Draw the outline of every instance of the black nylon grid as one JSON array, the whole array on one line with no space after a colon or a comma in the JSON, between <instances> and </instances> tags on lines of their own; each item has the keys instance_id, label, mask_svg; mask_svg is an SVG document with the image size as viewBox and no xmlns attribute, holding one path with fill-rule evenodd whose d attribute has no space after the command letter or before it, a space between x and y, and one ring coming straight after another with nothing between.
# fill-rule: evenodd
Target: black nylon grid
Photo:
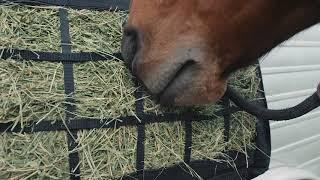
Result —
<instances>
[{"instance_id":1,"label":"black nylon grid","mask_svg":"<svg viewBox=\"0 0 320 180\"><path fill-rule=\"evenodd\" d=\"M19 3L30 5L37 5L56 6L71 7L75 9L84 9L105 10L128 10L129 6L130 0L80 0L0 0L0 4L2 3L6 3L10 2Z\"/></svg>"},{"instance_id":2,"label":"black nylon grid","mask_svg":"<svg viewBox=\"0 0 320 180\"><path fill-rule=\"evenodd\" d=\"M198 122L208 120L215 120L219 116L223 116L223 111L221 111L216 113L215 112L216 116L210 116L200 115L195 113L194 115L184 114L167 113L163 115L146 114L140 115L139 120L134 116L121 117L114 119L115 118L103 119L78 118L70 120L65 123L58 121L52 124L53 120L47 119L37 124L33 122L29 124L22 127L19 125L13 127L14 124L12 122L6 123L0 123L0 132L15 132L20 133L18 132L30 133L46 131L53 131L76 130L96 129L105 128L112 128L117 127L117 128L125 126L135 126L142 122L145 124L159 123L166 122L172 122L183 121L187 119L194 122ZM232 109L231 113L234 113L240 111L237 109Z\"/></svg>"},{"instance_id":3,"label":"black nylon grid","mask_svg":"<svg viewBox=\"0 0 320 180\"><path fill-rule=\"evenodd\" d=\"M192 144L192 121L191 119L187 119L184 124L185 126L185 138L184 147L185 145L184 150L184 162L187 164L189 164L191 160Z\"/></svg>"},{"instance_id":4,"label":"black nylon grid","mask_svg":"<svg viewBox=\"0 0 320 180\"><path fill-rule=\"evenodd\" d=\"M144 166L145 152L145 143L144 145L145 139L145 123L141 121L137 125L137 141L136 160L136 169L141 178L143 179ZM137 88L134 94L135 94L136 101L135 104L135 110L138 117L138 118L143 116L144 112L144 108L143 93L140 87L139 88L139 84L136 80L135 83L135 84Z\"/></svg>"},{"instance_id":5,"label":"black nylon grid","mask_svg":"<svg viewBox=\"0 0 320 180\"><path fill-rule=\"evenodd\" d=\"M226 97L225 96L222 100L223 110L224 126L224 141L227 142L229 141L230 135L230 124L231 118L230 103L230 99Z\"/></svg>"},{"instance_id":6,"label":"black nylon grid","mask_svg":"<svg viewBox=\"0 0 320 180\"><path fill-rule=\"evenodd\" d=\"M95 53L93 52L81 52L77 53L63 52L65 53L57 52L48 52L32 51L28 50L12 49L0 49L0 57L3 59L9 59L22 60L20 59L37 61L62 62L84 63L86 62L93 61L109 60L113 59L118 60L120 61L122 58L121 53L105 54L104 55Z\"/></svg>"},{"instance_id":7,"label":"black nylon grid","mask_svg":"<svg viewBox=\"0 0 320 180\"><path fill-rule=\"evenodd\" d=\"M64 70L64 82L66 98L66 122L75 117L74 113L76 109L75 105L75 101L73 96L75 89L73 71L73 62L63 62ZM76 148L78 145L76 141L77 137L78 130L71 130L67 132L67 139L69 155L69 163L70 179L75 180L80 180L79 154ZM61 44L62 53L71 53L71 41L69 29L68 10L60 8L59 11L60 22Z\"/></svg>"},{"instance_id":8,"label":"black nylon grid","mask_svg":"<svg viewBox=\"0 0 320 180\"><path fill-rule=\"evenodd\" d=\"M257 142L255 147L259 150L257 151L256 151L254 156L255 156L256 161L252 165L252 169L249 175L250 178L253 178L261 174L269 167L271 154L271 145L270 126L269 121L266 121L258 119L258 121L256 124L256 128L257 134L263 134L263 136L256 136L255 141ZM263 98L259 99L257 101L265 107L268 108L268 107L264 90L264 84L262 78L262 74L261 69L259 64L258 62L258 67L259 67L256 72L256 75L261 78L260 81L259 87L260 91L258 92L258 96ZM261 131L266 131L264 132L259 132Z\"/></svg>"},{"instance_id":9,"label":"black nylon grid","mask_svg":"<svg viewBox=\"0 0 320 180\"><path fill-rule=\"evenodd\" d=\"M143 100L138 98L142 96L142 92L138 89L135 94L137 99L136 106L136 112L140 120L140 121L133 117L120 117L119 120L123 120L123 122L113 121L110 119L101 120L81 119L70 120L66 122L67 127L62 123L50 124L53 122L47 121L43 121L37 125L33 124L22 129L21 127L17 126L11 130L14 132L28 132L66 130L70 130L74 132L84 129L103 128L111 128L125 126L137 126L138 130L137 153L137 160L136 162L137 170L144 169L144 148L145 128L145 124L161 122L165 122L184 121L186 134L185 141L185 148L184 159L187 163L190 162L191 149L192 141L192 121L212 120L216 118L216 116L205 116L197 114L188 114L180 115L171 113L167 113L162 116L158 116L150 114L145 114L143 111ZM118 52L113 55L101 55L94 53L71 53L71 48L70 51L63 51L62 53L54 52L38 52L22 50L0 50L0 57L4 59L12 58L17 60L22 59L41 61L46 61L63 62L65 67L66 72L70 72L70 64L89 61L110 60L115 56L118 60L122 58ZM231 107L229 108L230 103L226 104L223 106L228 107L216 114L219 116L224 116L225 126L229 127L227 119L231 116L228 113L238 112L240 109L236 107ZM70 167L71 175L71 179L81 177L75 175L81 173L79 168L79 173L75 172L76 168L71 169L71 166L78 167L77 163L70 162ZM8 123L4 124L0 124L0 132L4 132L11 128L13 123ZM65 81L66 94L70 94L66 92L73 92L74 87L67 90L69 85L68 81ZM64 48L70 48L69 43L62 42ZM69 150L74 148L77 145L68 143L70 145ZM226 127L225 132L226 140L229 131ZM70 117L65 117L68 119L74 115L70 112ZM69 141L74 142L73 138ZM73 76L72 79L72 83L73 85ZM60 2L66 2L65 0ZM68 99L72 101L72 98ZM72 77L73 73L71 73Z\"/></svg>"}]
</instances>

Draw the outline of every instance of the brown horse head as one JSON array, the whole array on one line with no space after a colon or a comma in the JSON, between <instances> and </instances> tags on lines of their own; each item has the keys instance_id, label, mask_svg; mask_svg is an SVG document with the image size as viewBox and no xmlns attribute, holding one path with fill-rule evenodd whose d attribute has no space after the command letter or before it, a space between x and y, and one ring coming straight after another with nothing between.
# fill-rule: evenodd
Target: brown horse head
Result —
<instances>
[{"instance_id":1,"label":"brown horse head","mask_svg":"<svg viewBox=\"0 0 320 180\"><path fill-rule=\"evenodd\" d=\"M223 96L229 74L238 69L249 65L277 45L286 40L298 32L319 22L320 16L320 0L314 0L132 0L128 22L125 27L122 48L123 55L133 72L142 82L151 94L157 97L161 104L188 105L211 103L216 101Z\"/></svg>"}]
</instances>

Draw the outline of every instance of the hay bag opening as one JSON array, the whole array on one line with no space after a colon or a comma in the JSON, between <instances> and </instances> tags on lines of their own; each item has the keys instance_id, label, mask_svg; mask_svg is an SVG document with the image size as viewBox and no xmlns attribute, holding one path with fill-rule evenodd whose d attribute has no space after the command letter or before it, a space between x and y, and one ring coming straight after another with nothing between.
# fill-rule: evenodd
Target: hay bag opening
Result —
<instances>
[{"instance_id":1,"label":"hay bag opening","mask_svg":"<svg viewBox=\"0 0 320 180\"><path fill-rule=\"evenodd\" d=\"M68 166L68 155L76 151L80 160L77 166L81 171L79 176L83 179L108 179L127 178L139 175L136 163L138 134L136 125L118 127L117 123L121 124L121 117L129 116L135 117L138 122L140 115L136 110L137 99L136 95L137 89L129 72L121 61L104 61L77 63L73 65L75 88L73 95L75 101L71 104L66 99L64 79L64 64L60 63L31 61L27 59L14 57L0 60L0 123L12 125L0 134L0 179L68 179L71 173ZM238 167L237 160L230 156L229 152L237 153L235 157L242 156L248 169L254 153L257 149L257 122L255 118L245 112L235 111L225 115L230 117L230 127L226 125L223 113L225 106L221 102L215 105L170 109L160 107L152 102L145 92L142 97L138 99L143 105L144 113L157 115L161 116L170 113L182 114L192 112L211 118L206 120L198 119L191 122L192 128L192 137L188 137L185 128L187 119L173 122L169 119L159 122L145 124L144 153L144 170L148 171L169 169L173 167L184 166L184 171L195 179L206 179L200 171L192 168L192 162L214 162L218 164L227 164L228 168L237 173ZM61 52L61 45L59 7L32 6L13 4L0 4L0 49L24 49L34 51ZM72 52L94 52L102 56L108 55L119 51L120 42L122 34L122 25L127 16L126 12L118 11L101 11L68 9ZM74 121L78 119L106 121L104 123L114 124L115 127L78 130L75 137L76 147L71 153L68 147L67 138L68 130L62 131L27 133L22 130L32 122L36 125L44 122L68 124L67 114L72 114ZM241 91L246 97L253 99L262 98L259 73L259 67L255 65L235 73L230 79L230 84ZM192 138L192 143L190 149L190 162L185 162L185 146L186 138ZM75 112L67 112L65 108L68 104L75 107ZM17 127L23 131L11 133ZM241 177L249 175L238 173ZM1 50L0 57L5 52Z\"/></svg>"}]
</instances>

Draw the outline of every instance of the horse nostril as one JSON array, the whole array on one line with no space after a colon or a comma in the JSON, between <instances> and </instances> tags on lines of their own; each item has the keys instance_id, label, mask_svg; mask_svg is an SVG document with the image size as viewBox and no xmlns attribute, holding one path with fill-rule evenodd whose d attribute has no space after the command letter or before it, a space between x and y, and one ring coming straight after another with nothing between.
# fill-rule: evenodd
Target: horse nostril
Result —
<instances>
[{"instance_id":1,"label":"horse nostril","mask_svg":"<svg viewBox=\"0 0 320 180\"><path fill-rule=\"evenodd\" d=\"M131 71L134 71L133 67L135 56L138 50L138 34L136 30L132 28L125 28L124 31L121 46L121 52L124 59L128 66Z\"/></svg>"}]
</instances>

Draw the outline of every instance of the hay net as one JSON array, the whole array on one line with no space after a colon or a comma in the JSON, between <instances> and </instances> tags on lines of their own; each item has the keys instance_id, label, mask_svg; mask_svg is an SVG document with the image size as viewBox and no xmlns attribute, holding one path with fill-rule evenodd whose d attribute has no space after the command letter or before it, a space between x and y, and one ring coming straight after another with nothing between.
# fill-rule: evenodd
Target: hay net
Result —
<instances>
[{"instance_id":1,"label":"hay net","mask_svg":"<svg viewBox=\"0 0 320 180\"><path fill-rule=\"evenodd\" d=\"M217 105L184 109L163 109L153 103L135 81L128 81L131 77L124 67L119 53L112 53L117 52L121 35L115 27L120 25L126 17L126 11L104 12L100 10L127 9L129 1L91 1L14 1L25 4L23 6L2 1L0 7L0 38L4 42L0 47L1 66L0 71L1 87L0 132L3 132L0 142L0 179L30 179L39 178L64 179L69 176L73 179L187 179L206 179L214 177L218 179L234 178L236 179L253 177L264 172L268 168L269 160L262 155L270 156L269 127L268 121L257 123L254 118L233 106L228 99L224 99ZM258 66L253 66L233 76L230 80L233 86L246 89L242 92L248 97L255 98L263 97ZM78 9L94 9L99 11L69 9L55 6L72 7ZM45 145L38 142L47 142L51 145ZM254 173L252 169L259 169Z\"/></svg>"}]
</instances>

